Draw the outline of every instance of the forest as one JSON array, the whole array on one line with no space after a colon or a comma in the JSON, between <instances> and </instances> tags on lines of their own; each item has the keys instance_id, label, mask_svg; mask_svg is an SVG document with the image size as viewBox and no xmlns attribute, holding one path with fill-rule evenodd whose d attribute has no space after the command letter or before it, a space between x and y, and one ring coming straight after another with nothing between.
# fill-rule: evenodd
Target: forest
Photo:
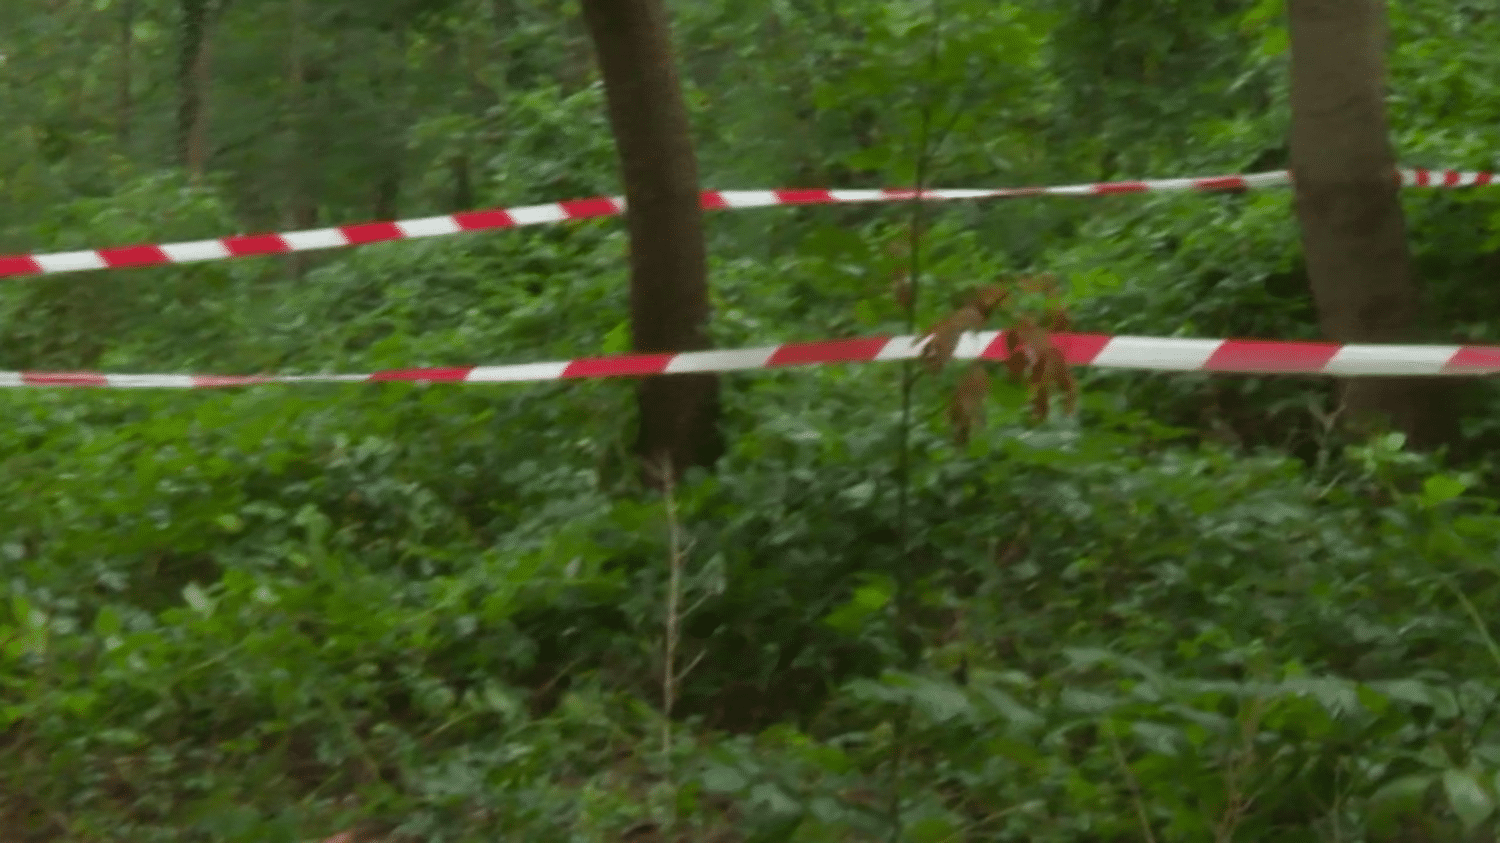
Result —
<instances>
[{"instance_id":1,"label":"forest","mask_svg":"<svg viewBox=\"0 0 1500 843\"><path fill-rule=\"evenodd\" d=\"M1500 7L1473 0L4 0L0 8L0 623L0 843L843 843L1494 842L1500 828L1500 390L1500 210ZM1278 341L1296 366L1233 366L1224 338Z\"/></svg>"}]
</instances>

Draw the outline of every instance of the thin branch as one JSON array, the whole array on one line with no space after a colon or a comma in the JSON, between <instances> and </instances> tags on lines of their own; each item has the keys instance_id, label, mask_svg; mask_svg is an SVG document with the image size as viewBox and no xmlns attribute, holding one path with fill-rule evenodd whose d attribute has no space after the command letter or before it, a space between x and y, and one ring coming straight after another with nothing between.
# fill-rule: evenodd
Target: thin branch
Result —
<instances>
[{"instance_id":1,"label":"thin branch","mask_svg":"<svg viewBox=\"0 0 1500 843\"><path fill-rule=\"evenodd\" d=\"M683 617L692 615L716 595L709 593L704 593L697 598L687 609L682 612Z\"/></svg>"},{"instance_id":2,"label":"thin branch","mask_svg":"<svg viewBox=\"0 0 1500 843\"><path fill-rule=\"evenodd\" d=\"M898 530L900 538L900 563L896 604L899 636L904 637L904 622L909 614L912 586L910 579L913 569L910 514L911 449L910 445L915 384L918 371L913 361L904 361L901 389L901 410L897 449L898 453L897 479L898 487ZM931 138L935 93L929 84L921 111L915 167L915 192L910 204L912 214L909 236L908 292L905 298L906 332L916 334L921 275L923 230L926 220L926 203L923 198L927 183L932 154ZM943 18L941 0L933 0L933 27L929 50L929 75L936 70L941 43ZM909 652L908 657L915 661L918 654Z\"/></svg>"},{"instance_id":3,"label":"thin branch","mask_svg":"<svg viewBox=\"0 0 1500 843\"><path fill-rule=\"evenodd\" d=\"M1113 755L1124 776L1131 793L1132 802L1143 834L1144 840L1148 843L1157 843L1154 835L1139 783L1128 763L1118 740L1111 727L1106 729Z\"/></svg>"},{"instance_id":4,"label":"thin branch","mask_svg":"<svg viewBox=\"0 0 1500 843\"><path fill-rule=\"evenodd\" d=\"M1251 702L1247 718L1242 726L1241 745L1235 754L1224 774L1227 808L1216 823L1214 835L1216 843L1227 843L1233 839L1234 834L1254 799L1254 795L1247 795L1242 786L1242 776L1255 762L1255 739L1259 732L1259 724L1265 713L1267 706L1264 697L1257 697Z\"/></svg>"},{"instance_id":5,"label":"thin branch","mask_svg":"<svg viewBox=\"0 0 1500 843\"><path fill-rule=\"evenodd\" d=\"M697 666L704 659L708 653L708 649L705 648L687 665L676 675L679 682L692 672Z\"/></svg>"},{"instance_id":6,"label":"thin branch","mask_svg":"<svg viewBox=\"0 0 1500 843\"><path fill-rule=\"evenodd\" d=\"M681 585L684 554L675 496L675 486L669 458L664 456L662 460L661 472L669 540L669 580L666 598L663 684L662 688L664 721L663 725L662 746L664 754L670 756L672 748L672 730L671 719L678 692L677 652L680 630L680 613Z\"/></svg>"},{"instance_id":7,"label":"thin branch","mask_svg":"<svg viewBox=\"0 0 1500 843\"><path fill-rule=\"evenodd\" d=\"M914 388L918 369L909 361L904 361L901 391L901 413L898 444L898 528L901 547L897 583L897 631L904 648L914 590L910 508L911 462L911 440ZM920 122L915 170L915 192L912 199L908 277L909 286L905 301L907 334L916 333L921 274L921 248L926 218L924 197L932 155L931 139L935 92L930 83L925 93ZM904 835L904 820L901 802L909 713L909 709L899 713L894 736L894 756L892 760L889 811L891 843L900 843ZM933 23L928 60L929 80L936 69L942 40L943 10L941 0L932 0ZM912 663L920 659L920 648L913 646L907 654Z\"/></svg>"},{"instance_id":8,"label":"thin branch","mask_svg":"<svg viewBox=\"0 0 1500 843\"><path fill-rule=\"evenodd\" d=\"M1500 647L1495 640L1474 604L1467 596L1449 577L1443 576L1440 581L1455 595L1483 640L1487 651L1491 658L1500 667Z\"/></svg>"}]
</instances>

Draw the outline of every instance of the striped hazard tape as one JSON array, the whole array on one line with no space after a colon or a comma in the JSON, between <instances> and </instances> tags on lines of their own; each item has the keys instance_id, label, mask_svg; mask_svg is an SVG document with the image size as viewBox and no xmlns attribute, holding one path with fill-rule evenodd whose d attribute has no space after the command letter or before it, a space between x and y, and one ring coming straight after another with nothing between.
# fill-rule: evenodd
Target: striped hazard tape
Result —
<instances>
[{"instance_id":1,"label":"striped hazard tape","mask_svg":"<svg viewBox=\"0 0 1500 843\"><path fill-rule=\"evenodd\" d=\"M206 240L138 245L49 253L0 255L0 278L203 262L321 250L606 217L623 213L624 201L617 197L597 197L536 205L475 211L400 221L374 222L292 232L238 235ZM1045 196L1095 196L1160 192L1222 192L1288 186L1292 180L1285 170L1257 174L1127 181L994 189L932 189L921 191L920 199L936 201L967 200ZM787 189L756 191L713 191L702 193L702 207L712 210L746 209L763 207L907 201L919 197L912 189L853 190ZM1404 169L1397 171L1402 185L1412 187L1466 187L1492 184L1493 173Z\"/></svg>"},{"instance_id":2,"label":"striped hazard tape","mask_svg":"<svg viewBox=\"0 0 1500 843\"><path fill-rule=\"evenodd\" d=\"M753 348L581 358L563 361L484 366L411 368L354 374L268 375L247 376L0 371L0 387L57 387L201 389L270 384L404 382L511 383L649 376L667 374L735 372L840 363L909 360L919 357L926 338L909 335L791 343ZM1468 345L1371 345L1305 342L1118 336L1059 332L1050 337L1070 365L1132 370L1256 374L1287 374L1341 376L1425 376L1500 374L1500 346ZM953 355L957 359L1005 360L1007 353L1004 331L983 331L962 335Z\"/></svg>"}]
</instances>

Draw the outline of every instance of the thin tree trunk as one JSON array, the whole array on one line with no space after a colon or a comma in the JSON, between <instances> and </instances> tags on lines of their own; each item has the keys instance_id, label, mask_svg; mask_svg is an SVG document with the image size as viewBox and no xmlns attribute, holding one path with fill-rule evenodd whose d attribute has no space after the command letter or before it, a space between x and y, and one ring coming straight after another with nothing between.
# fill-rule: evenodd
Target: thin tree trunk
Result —
<instances>
[{"instance_id":1,"label":"thin tree trunk","mask_svg":"<svg viewBox=\"0 0 1500 843\"><path fill-rule=\"evenodd\" d=\"M1408 246L1385 110L1387 24L1384 0L1288 0L1292 58L1291 153L1297 211L1312 290L1324 336L1340 342L1407 342L1418 338L1422 307ZM1358 426L1383 417L1419 447L1439 445L1457 433L1452 414L1436 402L1436 383L1415 378L1355 378L1342 384L1345 414Z\"/></svg>"},{"instance_id":2,"label":"thin tree trunk","mask_svg":"<svg viewBox=\"0 0 1500 843\"><path fill-rule=\"evenodd\" d=\"M475 50L471 47L467 30L449 31L443 42L443 54L445 63L466 80L467 101L463 104L464 110L471 115L483 114L484 108L483 87L477 78L474 56ZM457 147L447 151L443 162L450 176L447 205L452 210L468 210L472 208L472 186L470 166L470 154L472 147L472 132L464 132L451 140ZM493 28L488 34L491 42L500 40L500 32Z\"/></svg>"},{"instance_id":3,"label":"thin tree trunk","mask_svg":"<svg viewBox=\"0 0 1500 843\"><path fill-rule=\"evenodd\" d=\"M318 202L311 181L312 168L308 101L307 97L308 71L305 0L289 0L288 15L286 111L289 140L287 146L288 205L287 224L292 229L307 229L316 226ZM309 253L293 253L287 257L287 268L293 278L301 279L308 269L310 257Z\"/></svg>"},{"instance_id":4,"label":"thin tree trunk","mask_svg":"<svg viewBox=\"0 0 1500 843\"><path fill-rule=\"evenodd\" d=\"M181 21L178 62L178 81L179 95L177 129L178 156L194 181L200 181L207 170L209 93L212 79L212 30L215 19L226 4L226 0L180 0Z\"/></svg>"},{"instance_id":5,"label":"thin tree trunk","mask_svg":"<svg viewBox=\"0 0 1500 843\"><path fill-rule=\"evenodd\" d=\"M499 63L503 69L501 80L508 79L511 69L510 49L504 46L506 34L514 22L509 0L492 0L489 32L466 30L451 33L446 45L453 68L466 80L467 101L464 107L472 117L481 118L487 114L489 108L500 101L501 95L484 82L482 70L486 54L470 36L490 45L491 61ZM457 137L458 148L450 153L447 164L451 178L450 205L457 210L473 209L475 199L473 166L476 140L489 132L482 120L479 128Z\"/></svg>"},{"instance_id":6,"label":"thin tree trunk","mask_svg":"<svg viewBox=\"0 0 1500 843\"><path fill-rule=\"evenodd\" d=\"M372 203L373 219L385 221L394 220L399 216L399 203L401 183L401 169L399 160L384 169L377 180Z\"/></svg>"},{"instance_id":7,"label":"thin tree trunk","mask_svg":"<svg viewBox=\"0 0 1500 843\"><path fill-rule=\"evenodd\" d=\"M707 348L709 308L706 253L696 158L691 141L689 123L672 52L668 20L662 0L583 0L582 7L602 71L610 121L623 174L630 242L630 310L634 350L645 353L683 351ZM636 448L649 480L660 484L664 478L652 478L652 468L666 463L677 476L690 467L710 467L721 454L719 379L714 375L698 374L647 378L639 389L639 429Z\"/></svg>"},{"instance_id":8,"label":"thin tree trunk","mask_svg":"<svg viewBox=\"0 0 1500 843\"><path fill-rule=\"evenodd\" d=\"M134 35L136 0L124 0L121 7L120 30L120 61L117 80L116 127L117 138L122 146L128 142L132 134L134 111L133 89L134 79Z\"/></svg>"},{"instance_id":9,"label":"thin tree trunk","mask_svg":"<svg viewBox=\"0 0 1500 843\"><path fill-rule=\"evenodd\" d=\"M475 202L471 170L471 160L467 151L453 156L450 160L449 167L450 175L452 179L450 205L455 211L472 210Z\"/></svg>"},{"instance_id":10,"label":"thin tree trunk","mask_svg":"<svg viewBox=\"0 0 1500 843\"><path fill-rule=\"evenodd\" d=\"M408 47L403 28L394 32L391 54L399 58L391 69L382 68L378 74L375 91L388 105L382 112L382 118L387 122L379 147L382 159L372 198L372 209L375 220L393 220L398 216L406 154L406 134L410 121L407 116L409 95L406 85L406 55Z\"/></svg>"}]
</instances>

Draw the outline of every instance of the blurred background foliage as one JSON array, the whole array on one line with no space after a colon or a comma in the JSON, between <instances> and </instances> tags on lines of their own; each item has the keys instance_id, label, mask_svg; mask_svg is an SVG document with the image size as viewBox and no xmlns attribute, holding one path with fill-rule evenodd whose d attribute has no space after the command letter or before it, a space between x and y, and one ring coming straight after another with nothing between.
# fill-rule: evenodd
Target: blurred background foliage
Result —
<instances>
[{"instance_id":1,"label":"blurred background foliage","mask_svg":"<svg viewBox=\"0 0 1500 843\"><path fill-rule=\"evenodd\" d=\"M15 841L299 841L351 830L364 841L754 841L1495 840L1500 799L1500 653L1488 627L1497 605L1496 394L1481 384L1465 393L1465 444L1445 456L1409 454L1397 436L1347 441L1328 424L1329 385L1317 380L1087 373L1078 415L1031 423L1019 388L997 383L988 423L964 446L953 445L942 416L957 375L920 380L906 474L899 458L899 369L865 365L726 377L728 457L676 491L671 512L629 480L629 385L269 387L209 394L4 391L0 454L0 828ZM619 192L600 88L577 8L555 0L268 0L214 8L210 62L183 76L183 0L22 1L0 9L0 251L49 251L434 213ZM686 0L671 5L705 188L910 185L925 154L930 184L963 188L1284 168L1287 38L1281 2ZM9 281L0 292L0 367L305 372L554 359L623 349L627 245L618 219L277 258ZM1288 192L949 203L929 208L919 322L931 324L965 291L1004 273L1054 272L1080 330L1185 336L1317 336ZM715 336L727 345L901 330L891 247L909 238L909 212L890 205L711 213ZM1392 5L1391 121L1400 158L1409 166L1495 169L1500 127L1499 19L1489 3L1407 0ZM1411 241L1438 331L1452 341L1499 341L1500 193L1406 191ZM177 141L183 85L202 85L207 105L202 171L184 165ZM674 558L683 607L675 666L663 665L663 621ZM662 677L683 672L671 719L663 717Z\"/></svg>"}]
</instances>

